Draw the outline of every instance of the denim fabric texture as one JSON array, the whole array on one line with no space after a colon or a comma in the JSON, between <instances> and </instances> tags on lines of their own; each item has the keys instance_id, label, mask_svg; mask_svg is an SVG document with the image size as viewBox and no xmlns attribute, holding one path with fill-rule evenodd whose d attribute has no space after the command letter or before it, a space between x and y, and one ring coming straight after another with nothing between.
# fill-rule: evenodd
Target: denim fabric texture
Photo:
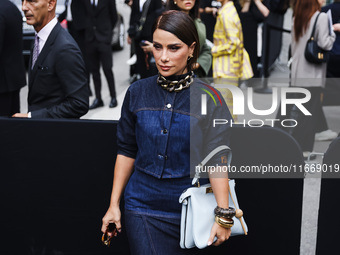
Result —
<instances>
[{"instance_id":1,"label":"denim fabric texture","mask_svg":"<svg viewBox=\"0 0 340 255\"><path fill-rule=\"evenodd\" d=\"M196 248L192 249L181 249L179 245L179 238L180 234L179 223L180 223L179 219L171 219L163 217L141 214L129 211L125 211L126 219L125 217L125 222L129 243L130 251L131 255L199 255L216 254L213 246L209 249L200 250Z\"/></svg>"},{"instance_id":2,"label":"denim fabric texture","mask_svg":"<svg viewBox=\"0 0 340 255\"><path fill-rule=\"evenodd\" d=\"M125 97L117 132L118 153L135 159L135 169L125 190L125 209L132 211L143 212L148 214L161 215L179 219L181 208L178 199L183 190L191 186L190 171L194 172L194 166L198 164L207 154L218 146L224 144L229 145L228 125L220 125L213 128L213 118L231 119L230 113L223 99L220 105L216 105L212 98L208 97L207 104L208 114L201 115L201 94L205 92L200 88L207 88L200 79L195 79L190 87L179 92L168 92L157 84L157 75L149 78L138 81L130 86ZM213 161L220 163L220 154ZM206 179L200 183L206 183L210 180Z\"/></svg>"}]
</instances>

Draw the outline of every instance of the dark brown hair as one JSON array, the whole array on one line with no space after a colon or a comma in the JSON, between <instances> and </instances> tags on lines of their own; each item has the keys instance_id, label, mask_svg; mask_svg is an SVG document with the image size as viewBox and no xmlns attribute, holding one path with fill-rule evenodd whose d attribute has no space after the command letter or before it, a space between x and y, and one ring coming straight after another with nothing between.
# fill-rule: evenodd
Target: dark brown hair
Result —
<instances>
[{"instance_id":1,"label":"dark brown hair","mask_svg":"<svg viewBox=\"0 0 340 255\"><path fill-rule=\"evenodd\" d=\"M294 32L295 40L298 41L300 37L304 34L308 27L311 18L316 11L320 11L321 9L320 5L318 1L319 0L296 0L294 6L294 14L293 12L294 20Z\"/></svg>"},{"instance_id":2,"label":"dark brown hair","mask_svg":"<svg viewBox=\"0 0 340 255\"><path fill-rule=\"evenodd\" d=\"M191 10L189 11L189 15L194 21L197 18L199 18L199 0L196 0L195 3L195 4ZM175 10L182 11L174 2L177 0L167 0L166 5L166 10Z\"/></svg>"},{"instance_id":3,"label":"dark brown hair","mask_svg":"<svg viewBox=\"0 0 340 255\"><path fill-rule=\"evenodd\" d=\"M197 62L200 47L199 42L198 34L194 23L192 19L188 15L181 11L171 10L165 12L159 16L155 23L153 27L152 33L154 33L156 29L160 29L168 32L173 34L183 42L189 47L195 42L196 42L193 54L193 58L189 60L187 65L188 71L192 71L192 65Z\"/></svg>"}]
</instances>

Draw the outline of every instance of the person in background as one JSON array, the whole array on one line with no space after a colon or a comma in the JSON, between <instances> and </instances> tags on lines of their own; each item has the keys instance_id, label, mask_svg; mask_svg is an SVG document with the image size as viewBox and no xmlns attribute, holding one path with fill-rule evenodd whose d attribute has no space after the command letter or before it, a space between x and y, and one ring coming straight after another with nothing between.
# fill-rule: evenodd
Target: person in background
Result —
<instances>
[{"instance_id":1,"label":"person in background","mask_svg":"<svg viewBox=\"0 0 340 255\"><path fill-rule=\"evenodd\" d=\"M187 14L194 20L196 28L198 32L200 43L199 57L193 67L195 74L199 77L206 77L211 67L212 60L211 49L206 42L206 29L204 24L199 17L199 0L167 0L166 9L169 10L177 10L185 12Z\"/></svg>"},{"instance_id":2,"label":"person in background","mask_svg":"<svg viewBox=\"0 0 340 255\"><path fill-rule=\"evenodd\" d=\"M56 7L56 0L22 0L22 9L25 15L27 24L33 26L35 30L35 41L28 69L29 74L28 113L16 113L12 117L37 118L79 118L87 113L89 105L89 94L85 66L80 49L70 34L62 28L55 15Z\"/></svg>"},{"instance_id":3,"label":"person in background","mask_svg":"<svg viewBox=\"0 0 340 255\"><path fill-rule=\"evenodd\" d=\"M25 69L23 56L22 53L23 48L22 41L22 17L17 7L11 2L7 0L2 0L0 3L0 116L11 116L20 111L20 89L26 85Z\"/></svg>"},{"instance_id":4,"label":"person in background","mask_svg":"<svg viewBox=\"0 0 340 255\"><path fill-rule=\"evenodd\" d=\"M128 34L127 37L128 44L130 44L130 57L127 61L126 63L130 66L129 75L130 75L129 82L131 84L137 80L140 79L140 74L137 74L135 71L137 60L137 56L135 52L135 49L134 40L131 40L131 37L130 39ZM125 0L124 3L131 8L132 8L133 0Z\"/></svg>"},{"instance_id":5,"label":"person in background","mask_svg":"<svg viewBox=\"0 0 340 255\"><path fill-rule=\"evenodd\" d=\"M86 68L87 72L88 83L90 82L89 65L86 54L85 36L86 22L86 16L85 5L84 1L80 0L65 0L65 11L58 16L58 21L61 22L66 19L67 23L67 28L69 32L77 43L82 53ZM90 88L89 83L88 85L90 96L92 96L92 92Z\"/></svg>"},{"instance_id":6,"label":"person in background","mask_svg":"<svg viewBox=\"0 0 340 255\"><path fill-rule=\"evenodd\" d=\"M336 36L336 39L333 45L333 47L330 53L329 60L327 64L327 70L326 77L331 79L326 79L325 90L324 88L325 102L329 98L334 101L335 104L338 105L340 104L340 86L339 82L340 74L339 70L340 62L340 29L339 31L340 23L340 0L334 0L334 2L326 6L322 7L322 12L326 12L329 10L331 10L333 26ZM331 140L336 138L336 133L329 130L318 130L315 136L315 141L322 141Z\"/></svg>"},{"instance_id":7,"label":"person in background","mask_svg":"<svg viewBox=\"0 0 340 255\"><path fill-rule=\"evenodd\" d=\"M307 61L304 55L306 44L310 37L317 17L319 15L316 25L314 39L317 43L319 47L325 50L331 50L335 39L335 34L329 31L329 23L327 14L320 12L324 0L297 0L295 4L293 12L292 41L291 47L292 53L291 80L291 85L297 87L302 87L308 89L311 94L311 98L305 106L312 116L305 116L293 130L292 136L299 142L306 158L313 149L316 131L329 130L322 107L322 90L324 86L326 74L327 63L317 64L311 63Z\"/></svg>"},{"instance_id":8,"label":"person in background","mask_svg":"<svg viewBox=\"0 0 340 255\"><path fill-rule=\"evenodd\" d=\"M122 229L120 202L124 189L125 213L125 225L131 255L144 255L157 254L168 255L201 254L200 249L180 249L180 228L181 206L178 200L183 190L191 187L190 168L191 162L199 163L208 153L220 145L229 143L229 127L206 128L214 117L232 118L224 101L221 106L216 107L212 99L207 100L207 108L212 114L201 115L201 101L196 99L202 94L201 88L207 87L203 82L194 77L192 67L198 57L199 41L195 25L191 18L182 11L167 11L160 16L156 22L153 31L153 51L159 75L140 80L132 84L126 93L118 126L117 135L118 154L116 161L110 206L102 220L102 232L105 233L110 223L114 223L119 233ZM215 178L212 174L209 178L201 179L201 185L210 181L219 207L228 208L228 180L227 176ZM207 245L218 246L229 238L231 230L214 223ZM226 151L211 160L222 165L220 156L226 157ZM215 253L211 249L209 254ZM217 240L213 242L216 235Z\"/></svg>"},{"instance_id":9,"label":"person in background","mask_svg":"<svg viewBox=\"0 0 340 255\"><path fill-rule=\"evenodd\" d=\"M163 10L162 0L132 0L130 19L128 33L128 43L132 45L132 49L136 55L137 60L133 71L135 76L139 78L146 78L157 74L157 68L156 68L152 54L152 26L154 22ZM139 33L137 30L144 10L146 13L145 21L141 30Z\"/></svg>"},{"instance_id":10,"label":"person in background","mask_svg":"<svg viewBox=\"0 0 340 255\"><path fill-rule=\"evenodd\" d=\"M241 79L250 79L253 75L248 53L244 48L243 41L243 35L241 23L233 1L225 0L220 0L223 6L219 9L214 34L214 45L212 49L213 61L213 77L216 84L228 84L238 86ZM229 108L233 114L232 108L233 106L233 98L229 89L222 88L220 90ZM236 119L236 116L232 116Z\"/></svg>"},{"instance_id":11,"label":"person in background","mask_svg":"<svg viewBox=\"0 0 340 255\"><path fill-rule=\"evenodd\" d=\"M206 35L207 39L211 42L213 42L213 36L216 19L218 10L221 6L221 3L215 0L201 0L200 5L199 11L201 20L202 20L206 27Z\"/></svg>"},{"instance_id":12,"label":"person in background","mask_svg":"<svg viewBox=\"0 0 340 255\"><path fill-rule=\"evenodd\" d=\"M100 67L101 65L107 81L111 98L109 106L111 108L117 107L118 103L116 97L114 74L112 69L113 63L111 41L112 41L113 29L118 19L115 0L89 0L85 2L86 30L85 35L87 58L89 62L90 72L92 75L95 91L96 98L90 106L90 110L93 109L104 106L101 94L101 89L102 85L100 71Z\"/></svg>"},{"instance_id":13,"label":"person in background","mask_svg":"<svg viewBox=\"0 0 340 255\"><path fill-rule=\"evenodd\" d=\"M234 5L238 11L242 26L244 38L244 47L247 51L249 55L254 75L253 78L259 78L260 74L258 70L259 59L258 54L258 39L262 40L262 38L258 38L258 27L259 23L263 22L270 12L268 8L263 4L261 0L240 0Z\"/></svg>"}]
</instances>

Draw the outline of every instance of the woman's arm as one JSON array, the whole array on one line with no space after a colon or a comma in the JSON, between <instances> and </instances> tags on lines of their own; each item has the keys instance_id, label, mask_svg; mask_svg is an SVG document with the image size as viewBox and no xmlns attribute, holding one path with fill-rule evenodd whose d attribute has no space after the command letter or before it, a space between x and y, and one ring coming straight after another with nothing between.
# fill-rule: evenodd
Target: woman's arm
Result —
<instances>
[{"instance_id":1,"label":"woman's arm","mask_svg":"<svg viewBox=\"0 0 340 255\"><path fill-rule=\"evenodd\" d=\"M214 45L211 51L212 51L212 56L217 57L225 55L229 55L234 54L235 51L240 42L238 35L240 32L238 27L229 15L228 13L222 13L220 17L217 17L222 20L224 34L223 37L227 38L227 39L226 43L221 44L217 45Z\"/></svg>"},{"instance_id":2,"label":"woman's arm","mask_svg":"<svg viewBox=\"0 0 340 255\"><path fill-rule=\"evenodd\" d=\"M250 7L250 2L252 1L248 0L246 1L244 1L243 4L241 4L242 7L241 12L248 12Z\"/></svg>"},{"instance_id":3,"label":"woman's arm","mask_svg":"<svg viewBox=\"0 0 340 255\"><path fill-rule=\"evenodd\" d=\"M265 18L266 17L269 15L270 11L262 2L261 0L254 0L254 2L256 5L258 9L262 14Z\"/></svg>"},{"instance_id":4,"label":"woman's arm","mask_svg":"<svg viewBox=\"0 0 340 255\"><path fill-rule=\"evenodd\" d=\"M333 34L330 30L329 32L329 24L328 17L326 13L320 13L319 17L317 21L316 32L316 37L317 43L319 47L325 50L331 50L333 46L336 36L334 32Z\"/></svg>"},{"instance_id":5,"label":"woman's arm","mask_svg":"<svg viewBox=\"0 0 340 255\"><path fill-rule=\"evenodd\" d=\"M217 176L216 177L212 176L209 179L212 187L215 198L217 202L217 205L222 208L229 208L229 182L227 177ZM221 244L225 241L229 239L231 233L231 229L227 229L220 226L215 222L212 228L210 237L208 241L208 245L211 245L213 243L212 245L217 246ZM214 244L213 242L215 236L218 238Z\"/></svg>"},{"instance_id":6,"label":"woman's arm","mask_svg":"<svg viewBox=\"0 0 340 255\"><path fill-rule=\"evenodd\" d=\"M218 10L216 7L211 7L207 6L206 8L205 6L204 13L211 14L215 17L216 17Z\"/></svg>"},{"instance_id":7,"label":"woman's arm","mask_svg":"<svg viewBox=\"0 0 340 255\"><path fill-rule=\"evenodd\" d=\"M121 214L119 206L121 197L131 175L133 171L133 167L134 165L135 159L122 155L118 154L117 157L114 172L113 186L111 196L110 206L108 210L102 220L102 226L101 230L104 234L110 222L111 223L115 223L116 227L119 232L121 231Z\"/></svg>"}]
</instances>

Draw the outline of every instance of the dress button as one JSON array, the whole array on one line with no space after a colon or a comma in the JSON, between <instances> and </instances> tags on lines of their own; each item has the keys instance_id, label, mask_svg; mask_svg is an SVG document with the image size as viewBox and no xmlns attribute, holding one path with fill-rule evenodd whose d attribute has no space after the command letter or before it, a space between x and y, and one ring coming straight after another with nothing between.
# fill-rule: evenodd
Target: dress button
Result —
<instances>
[{"instance_id":1,"label":"dress button","mask_svg":"<svg viewBox=\"0 0 340 255\"><path fill-rule=\"evenodd\" d=\"M167 160L168 158L167 154L166 156L165 154L164 159Z\"/></svg>"},{"instance_id":2,"label":"dress button","mask_svg":"<svg viewBox=\"0 0 340 255\"><path fill-rule=\"evenodd\" d=\"M167 132L167 129L163 129L163 134L167 134L168 130Z\"/></svg>"},{"instance_id":3,"label":"dress button","mask_svg":"<svg viewBox=\"0 0 340 255\"><path fill-rule=\"evenodd\" d=\"M166 106L168 109L171 108L171 104L169 102Z\"/></svg>"}]
</instances>

